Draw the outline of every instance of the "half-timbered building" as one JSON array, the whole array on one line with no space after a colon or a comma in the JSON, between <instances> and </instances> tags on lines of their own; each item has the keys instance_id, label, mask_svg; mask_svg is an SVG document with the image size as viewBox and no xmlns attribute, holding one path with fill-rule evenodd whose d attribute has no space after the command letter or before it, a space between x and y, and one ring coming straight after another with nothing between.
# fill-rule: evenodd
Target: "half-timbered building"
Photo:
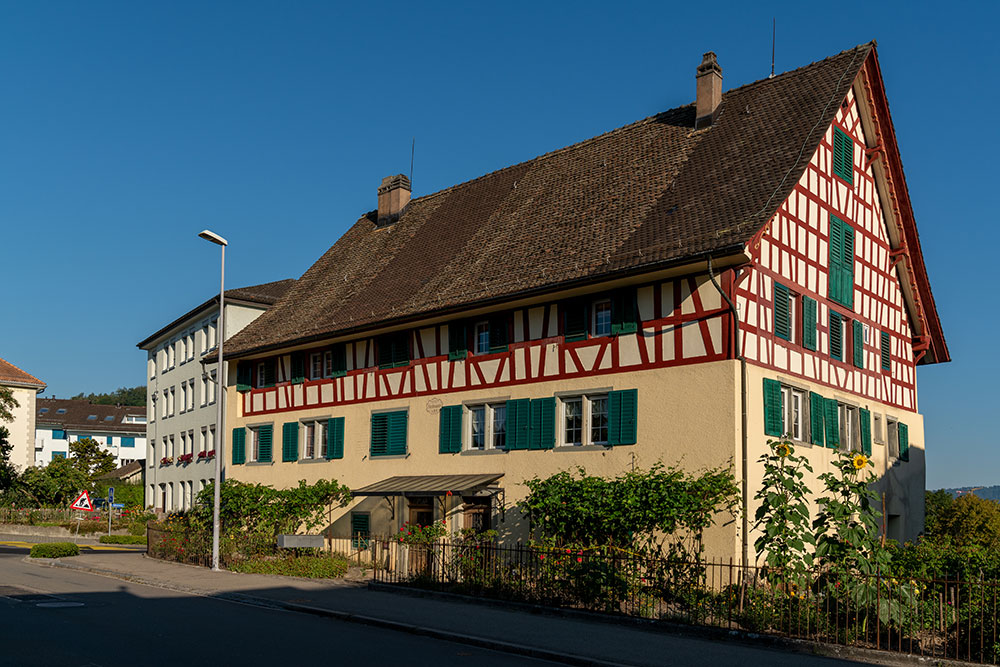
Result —
<instances>
[{"instance_id":1,"label":"half-timbered building","mask_svg":"<svg viewBox=\"0 0 1000 667\"><path fill-rule=\"evenodd\" d=\"M788 435L807 453L817 474L829 469L838 448L865 451L874 461L890 537L911 538L923 528L924 442L916 389L916 366L949 360L925 269L873 42L793 71L722 93L722 70L710 52L696 71L696 102L436 193L411 199L407 177L388 177L378 189L378 209L363 216L302 276L279 303L235 336L229 346L227 476L280 486L334 477L356 492L351 506L332 516L330 535L395 531L406 522L446 521L452 529L490 525L509 540L525 536L517 505L527 479L583 466L590 473L611 475L661 462L692 469L730 464L743 487L745 517L762 475L756 460L775 436ZM711 555L739 557L753 541L743 518L713 527L708 546Z\"/></svg>"}]
</instances>

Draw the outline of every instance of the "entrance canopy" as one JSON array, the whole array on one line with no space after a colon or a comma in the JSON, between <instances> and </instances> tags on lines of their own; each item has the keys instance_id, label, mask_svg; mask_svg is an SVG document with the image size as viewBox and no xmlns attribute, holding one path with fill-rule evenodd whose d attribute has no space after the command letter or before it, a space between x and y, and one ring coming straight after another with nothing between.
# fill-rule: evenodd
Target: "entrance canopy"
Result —
<instances>
[{"instance_id":1,"label":"entrance canopy","mask_svg":"<svg viewBox=\"0 0 1000 667\"><path fill-rule=\"evenodd\" d=\"M394 476L351 492L353 496L425 496L470 495L483 490L504 476L501 472L493 474L434 475Z\"/></svg>"}]
</instances>

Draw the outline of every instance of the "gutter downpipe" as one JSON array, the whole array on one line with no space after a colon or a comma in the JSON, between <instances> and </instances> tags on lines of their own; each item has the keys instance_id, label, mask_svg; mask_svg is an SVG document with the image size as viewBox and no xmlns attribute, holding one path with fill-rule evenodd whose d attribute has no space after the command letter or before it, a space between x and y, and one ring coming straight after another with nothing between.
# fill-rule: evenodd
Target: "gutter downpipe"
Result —
<instances>
[{"instance_id":1,"label":"gutter downpipe","mask_svg":"<svg viewBox=\"0 0 1000 667\"><path fill-rule=\"evenodd\" d=\"M740 363L741 420L741 445L742 509L741 550L743 568L749 567L749 556L748 533L749 529L748 518L749 505L748 498L748 450L747 417L748 413L747 402L747 369L746 360L742 353L739 342L739 321L738 312L731 298L720 286L713 271L711 255L707 259L708 270L711 282L729 306L732 316L734 330L733 347L736 358ZM738 281L740 269L736 269L734 277L733 286Z\"/></svg>"}]
</instances>

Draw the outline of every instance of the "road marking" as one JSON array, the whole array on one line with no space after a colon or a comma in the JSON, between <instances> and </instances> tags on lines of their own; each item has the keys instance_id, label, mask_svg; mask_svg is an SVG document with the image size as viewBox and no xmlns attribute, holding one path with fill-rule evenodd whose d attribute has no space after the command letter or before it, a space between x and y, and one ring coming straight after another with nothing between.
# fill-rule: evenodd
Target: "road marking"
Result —
<instances>
[{"instance_id":1,"label":"road marking","mask_svg":"<svg viewBox=\"0 0 1000 667\"><path fill-rule=\"evenodd\" d=\"M131 552L140 551L144 548L140 545L132 547L124 545L108 545L104 544L92 545L82 545L78 545L81 550L104 551L120 551ZM36 544L22 541L0 541L0 547L7 546L5 547L24 548L29 549Z\"/></svg>"}]
</instances>

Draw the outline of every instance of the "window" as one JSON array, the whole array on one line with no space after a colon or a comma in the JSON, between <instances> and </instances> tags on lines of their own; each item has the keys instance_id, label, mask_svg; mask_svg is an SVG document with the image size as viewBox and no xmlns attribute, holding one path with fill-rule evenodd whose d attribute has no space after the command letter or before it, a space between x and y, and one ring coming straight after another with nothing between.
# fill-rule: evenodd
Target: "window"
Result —
<instances>
[{"instance_id":1,"label":"window","mask_svg":"<svg viewBox=\"0 0 1000 667\"><path fill-rule=\"evenodd\" d=\"M52 438L58 440L62 440L66 439L66 431L62 429L52 429Z\"/></svg>"},{"instance_id":2,"label":"window","mask_svg":"<svg viewBox=\"0 0 1000 667\"><path fill-rule=\"evenodd\" d=\"M325 377L340 377L346 375L347 368L346 343L338 343L331 350L327 350L324 354L324 371Z\"/></svg>"},{"instance_id":3,"label":"window","mask_svg":"<svg viewBox=\"0 0 1000 667\"><path fill-rule=\"evenodd\" d=\"M173 457L177 454L175 436L170 434L169 439L169 447L166 456Z\"/></svg>"},{"instance_id":4,"label":"window","mask_svg":"<svg viewBox=\"0 0 1000 667\"><path fill-rule=\"evenodd\" d=\"M163 390L162 411L161 417L165 419L168 415L169 394L169 390Z\"/></svg>"},{"instance_id":5,"label":"window","mask_svg":"<svg viewBox=\"0 0 1000 667\"><path fill-rule=\"evenodd\" d=\"M855 233L853 227L835 216L830 215L830 226L828 276L829 276L828 295L831 300L849 308L853 308L854 281Z\"/></svg>"},{"instance_id":6,"label":"window","mask_svg":"<svg viewBox=\"0 0 1000 667\"><path fill-rule=\"evenodd\" d=\"M316 352L310 354L310 379L313 380L321 379L324 375L323 353Z\"/></svg>"},{"instance_id":7,"label":"window","mask_svg":"<svg viewBox=\"0 0 1000 667\"><path fill-rule=\"evenodd\" d=\"M781 389L781 402L782 436L786 435L797 441L804 441L805 401L805 391L782 384Z\"/></svg>"},{"instance_id":8,"label":"window","mask_svg":"<svg viewBox=\"0 0 1000 667\"><path fill-rule=\"evenodd\" d=\"M560 309L563 314L564 336L564 341L569 342L578 341L587 339L587 308L586 303L579 301L573 301L561 305Z\"/></svg>"},{"instance_id":9,"label":"window","mask_svg":"<svg viewBox=\"0 0 1000 667\"><path fill-rule=\"evenodd\" d=\"M858 420L858 411L856 407L850 406L843 404L838 404L838 412L840 443L840 449L847 452L854 451L860 451L860 440L859 436L860 432Z\"/></svg>"},{"instance_id":10,"label":"window","mask_svg":"<svg viewBox=\"0 0 1000 667\"><path fill-rule=\"evenodd\" d=\"M272 456L273 426L269 424L267 425L246 427L245 444L246 462L271 462Z\"/></svg>"},{"instance_id":11,"label":"window","mask_svg":"<svg viewBox=\"0 0 1000 667\"><path fill-rule=\"evenodd\" d=\"M56 414L64 414L66 413L66 409L64 408L59 408L56 410Z\"/></svg>"},{"instance_id":12,"label":"window","mask_svg":"<svg viewBox=\"0 0 1000 667\"><path fill-rule=\"evenodd\" d=\"M506 402L494 404L486 404L469 407L469 450L506 449Z\"/></svg>"},{"instance_id":13,"label":"window","mask_svg":"<svg viewBox=\"0 0 1000 667\"><path fill-rule=\"evenodd\" d=\"M299 422L288 422L282 425L282 462L296 462L299 458Z\"/></svg>"},{"instance_id":14,"label":"window","mask_svg":"<svg viewBox=\"0 0 1000 667\"><path fill-rule=\"evenodd\" d=\"M207 445L208 435L208 428L204 426L200 428L199 445L198 452L204 452L208 451Z\"/></svg>"},{"instance_id":15,"label":"window","mask_svg":"<svg viewBox=\"0 0 1000 667\"><path fill-rule=\"evenodd\" d=\"M408 365L410 360L409 349L409 332L399 332L399 333L383 336L379 338L377 344L378 364L381 369L393 368Z\"/></svg>"},{"instance_id":16,"label":"window","mask_svg":"<svg viewBox=\"0 0 1000 667\"><path fill-rule=\"evenodd\" d=\"M467 335L467 325L465 321L450 322L448 326L449 340L449 360L458 360L465 359L467 355L468 344Z\"/></svg>"},{"instance_id":17,"label":"window","mask_svg":"<svg viewBox=\"0 0 1000 667\"><path fill-rule=\"evenodd\" d=\"M53 451L51 454L52 460L54 460L62 458L66 458L67 454L65 451Z\"/></svg>"},{"instance_id":18,"label":"window","mask_svg":"<svg viewBox=\"0 0 1000 667\"><path fill-rule=\"evenodd\" d=\"M208 348L208 333L209 327L207 323L202 327L201 332L199 350L199 354L204 354Z\"/></svg>"},{"instance_id":19,"label":"window","mask_svg":"<svg viewBox=\"0 0 1000 667\"><path fill-rule=\"evenodd\" d=\"M167 354L168 360L167 364L168 368L173 368L175 365L175 349L176 341L173 341L168 345L167 350Z\"/></svg>"},{"instance_id":20,"label":"window","mask_svg":"<svg viewBox=\"0 0 1000 667\"><path fill-rule=\"evenodd\" d=\"M834 359L843 361L843 319L840 314L830 309L829 318L830 356Z\"/></svg>"},{"instance_id":21,"label":"window","mask_svg":"<svg viewBox=\"0 0 1000 667\"><path fill-rule=\"evenodd\" d=\"M181 390L181 407L180 411L181 413L185 412L187 408L188 396L188 388L186 382L182 382L180 386Z\"/></svg>"},{"instance_id":22,"label":"window","mask_svg":"<svg viewBox=\"0 0 1000 667\"><path fill-rule=\"evenodd\" d=\"M403 455L407 454L407 433L408 413L404 411L372 414L370 454L373 457Z\"/></svg>"},{"instance_id":23,"label":"window","mask_svg":"<svg viewBox=\"0 0 1000 667\"><path fill-rule=\"evenodd\" d=\"M597 337L610 336L612 332L612 305L610 299L596 301L592 306L591 328L592 336Z\"/></svg>"},{"instance_id":24,"label":"window","mask_svg":"<svg viewBox=\"0 0 1000 667\"><path fill-rule=\"evenodd\" d=\"M181 441L181 454L188 454L188 441L186 432L182 432L180 435Z\"/></svg>"},{"instance_id":25,"label":"window","mask_svg":"<svg viewBox=\"0 0 1000 667\"><path fill-rule=\"evenodd\" d=\"M350 521L351 519L351 530L352 548L357 549L366 549L368 545L368 541L370 537L370 513L364 512L351 512Z\"/></svg>"},{"instance_id":26,"label":"window","mask_svg":"<svg viewBox=\"0 0 1000 667\"><path fill-rule=\"evenodd\" d=\"M39 413L41 414L45 414L49 412L49 408L45 407L39 409Z\"/></svg>"},{"instance_id":27,"label":"window","mask_svg":"<svg viewBox=\"0 0 1000 667\"><path fill-rule=\"evenodd\" d=\"M568 446L597 445L609 445L609 398L607 394L595 394L563 398L562 403L562 440L561 445Z\"/></svg>"},{"instance_id":28,"label":"window","mask_svg":"<svg viewBox=\"0 0 1000 667\"><path fill-rule=\"evenodd\" d=\"M303 423L304 431L304 444L303 459L318 459L327 458L328 436L327 427L329 423L325 420L308 421Z\"/></svg>"},{"instance_id":29,"label":"window","mask_svg":"<svg viewBox=\"0 0 1000 667\"><path fill-rule=\"evenodd\" d=\"M853 184L854 158L854 140L846 133L838 128L834 128L833 143L833 173L844 181L849 184Z\"/></svg>"},{"instance_id":30,"label":"window","mask_svg":"<svg viewBox=\"0 0 1000 667\"><path fill-rule=\"evenodd\" d=\"M490 350L490 327L488 321L480 321L475 324L474 331L474 354L488 354Z\"/></svg>"},{"instance_id":31,"label":"window","mask_svg":"<svg viewBox=\"0 0 1000 667\"><path fill-rule=\"evenodd\" d=\"M888 453L889 457L899 458L898 421L888 416L886 420L887 430L887 435Z\"/></svg>"},{"instance_id":32,"label":"window","mask_svg":"<svg viewBox=\"0 0 1000 667\"><path fill-rule=\"evenodd\" d=\"M176 400L176 391L174 387L171 387L169 391L170 391L170 416L173 416L175 414Z\"/></svg>"},{"instance_id":33,"label":"window","mask_svg":"<svg viewBox=\"0 0 1000 667\"><path fill-rule=\"evenodd\" d=\"M885 444L885 440L883 432L883 416L877 413L873 415L873 433L874 441L879 444Z\"/></svg>"},{"instance_id":34,"label":"window","mask_svg":"<svg viewBox=\"0 0 1000 667\"><path fill-rule=\"evenodd\" d=\"M864 360L864 324L858 320L854 320L852 324L852 360L855 367L862 369L865 367Z\"/></svg>"},{"instance_id":35,"label":"window","mask_svg":"<svg viewBox=\"0 0 1000 667\"><path fill-rule=\"evenodd\" d=\"M114 421L114 416L106 416L104 419L105 422L110 422Z\"/></svg>"},{"instance_id":36,"label":"window","mask_svg":"<svg viewBox=\"0 0 1000 667\"><path fill-rule=\"evenodd\" d=\"M195 355L195 335L193 331L187 336L187 343L188 361L193 360Z\"/></svg>"},{"instance_id":37,"label":"window","mask_svg":"<svg viewBox=\"0 0 1000 667\"><path fill-rule=\"evenodd\" d=\"M218 323L217 319L213 319L209 326L209 349L214 349L217 345L217 329Z\"/></svg>"},{"instance_id":38,"label":"window","mask_svg":"<svg viewBox=\"0 0 1000 667\"><path fill-rule=\"evenodd\" d=\"M820 401L816 407L810 403L807 409L806 391L798 388L783 384L776 380L764 379L765 434L777 437L789 437L796 441L807 442L806 431L807 420L812 414L819 415L819 438L822 443L822 419L823 399L814 393L810 396ZM811 439L816 443L816 436Z\"/></svg>"},{"instance_id":39,"label":"window","mask_svg":"<svg viewBox=\"0 0 1000 667\"><path fill-rule=\"evenodd\" d=\"M880 364L881 370L887 372L891 370L891 341L890 334L887 330L880 332Z\"/></svg>"},{"instance_id":40,"label":"window","mask_svg":"<svg viewBox=\"0 0 1000 667\"><path fill-rule=\"evenodd\" d=\"M208 438L207 451L214 451L216 448L216 429L215 425L211 425L209 428Z\"/></svg>"}]
</instances>

